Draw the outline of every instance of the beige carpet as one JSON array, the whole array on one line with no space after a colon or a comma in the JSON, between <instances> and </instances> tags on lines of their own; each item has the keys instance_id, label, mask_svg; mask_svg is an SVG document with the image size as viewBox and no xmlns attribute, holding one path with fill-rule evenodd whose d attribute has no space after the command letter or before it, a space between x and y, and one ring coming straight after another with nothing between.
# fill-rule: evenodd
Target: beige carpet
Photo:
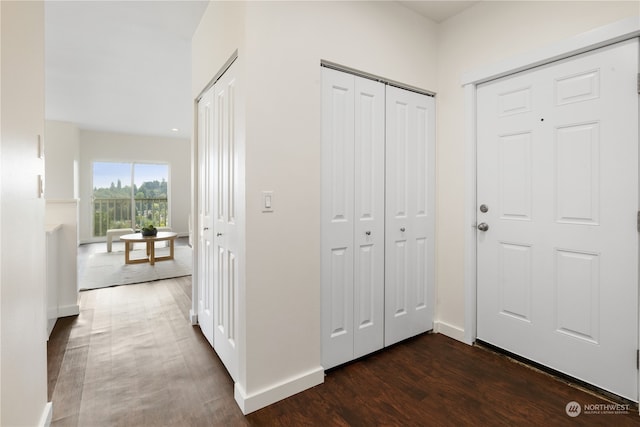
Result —
<instances>
[{"instance_id":1,"label":"beige carpet","mask_svg":"<svg viewBox=\"0 0 640 427\"><path fill-rule=\"evenodd\" d=\"M124 252L98 253L93 254L88 258L85 270L79 281L79 290L85 290L152 281L184 276L192 274L192 249L187 246L175 247L173 260L162 261L156 262L153 267L149 263L133 264L124 264ZM133 250L131 254L131 259L144 258L145 250ZM156 256L169 255L169 248L156 248Z\"/></svg>"}]
</instances>

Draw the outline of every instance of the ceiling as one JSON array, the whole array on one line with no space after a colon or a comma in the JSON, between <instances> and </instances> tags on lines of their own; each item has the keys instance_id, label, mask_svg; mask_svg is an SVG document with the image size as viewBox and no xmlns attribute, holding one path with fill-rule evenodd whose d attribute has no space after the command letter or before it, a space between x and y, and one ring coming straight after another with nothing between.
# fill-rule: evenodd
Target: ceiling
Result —
<instances>
[{"instance_id":1,"label":"ceiling","mask_svg":"<svg viewBox=\"0 0 640 427\"><path fill-rule=\"evenodd\" d=\"M398 1L403 5L419 14L439 23L455 15L479 2L480 1L460 1L456 0L440 1L428 1L411 0L407 1Z\"/></svg>"},{"instance_id":2,"label":"ceiling","mask_svg":"<svg viewBox=\"0 0 640 427\"><path fill-rule=\"evenodd\" d=\"M47 0L45 4L45 115L47 119L76 123L79 128L125 133L186 138L190 138L192 125L191 70L191 53L190 40L207 6L207 1L176 0L172 1L65 1ZM405 6L439 23L476 3L476 1L399 1Z\"/></svg>"},{"instance_id":3,"label":"ceiling","mask_svg":"<svg viewBox=\"0 0 640 427\"><path fill-rule=\"evenodd\" d=\"M204 1L46 1L45 6L45 114L47 120L57 120L75 123L81 128L125 133L188 138L191 134L192 120L190 115L193 107L191 96L191 38L208 3Z\"/></svg>"}]
</instances>

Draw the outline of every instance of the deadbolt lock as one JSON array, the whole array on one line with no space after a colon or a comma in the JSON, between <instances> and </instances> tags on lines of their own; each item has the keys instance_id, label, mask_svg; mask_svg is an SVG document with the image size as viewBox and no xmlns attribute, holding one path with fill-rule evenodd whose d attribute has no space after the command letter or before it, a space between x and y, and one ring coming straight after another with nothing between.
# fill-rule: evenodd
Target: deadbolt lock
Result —
<instances>
[{"instance_id":1,"label":"deadbolt lock","mask_svg":"<svg viewBox=\"0 0 640 427\"><path fill-rule=\"evenodd\" d=\"M484 213L488 212L489 209L487 205L486 204L482 204L479 209L480 209L481 212Z\"/></svg>"}]
</instances>

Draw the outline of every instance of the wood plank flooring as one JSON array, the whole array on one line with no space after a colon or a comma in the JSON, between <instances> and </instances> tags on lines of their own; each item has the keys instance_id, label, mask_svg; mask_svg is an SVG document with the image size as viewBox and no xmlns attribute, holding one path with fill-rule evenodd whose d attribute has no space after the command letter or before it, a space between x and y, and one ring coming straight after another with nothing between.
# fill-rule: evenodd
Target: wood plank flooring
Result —
<instances>
[{"instance_id":1,"label":"wood plank flooring","mask_svg":"<svg viewBox=\"0 0 640 427\"><path fill-rule=\"evenodd\" d=\"M640 426L636 408L626 415L581 414L572 419L564 411L568 402L575 401L582 405L610 403L601 398L568 385L561 381L482 348L468 346L438 334L425 334L329 372L323 384L246 416L242 415L233 398L233 383L216 355L197 328L188 322L191 290L190 277L81 292L80 316L59 320L49 340L49 397L53 402L53 427L142 426L424 426L612 426Z\"/></svg>"}]
</instances>

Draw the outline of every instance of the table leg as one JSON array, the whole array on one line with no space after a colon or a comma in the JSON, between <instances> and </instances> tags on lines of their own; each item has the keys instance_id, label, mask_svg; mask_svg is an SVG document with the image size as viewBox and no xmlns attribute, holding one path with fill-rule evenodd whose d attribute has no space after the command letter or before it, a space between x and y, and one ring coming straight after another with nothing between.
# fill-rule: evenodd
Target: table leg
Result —
<instances>
[{"instance_id":1,"label":"table leg","mask_svg":"<svg viewBox=\"0 0 640 427\"><path fill-rule=\"evenodd\" d=\"M170 244L170 255L169 259L174 259L174 243L175 239L171 239L169 240Z\"/></svg>"},{"instance_id":2,"label":"table leg","mask_svg":"<svg viewBox=\"0 0 640 427\"><path fill-rule=\"evenodd\" d=\"M147 251L149 254L149 259L150 265L154 265L155 263L155 242L153 241L147 243Z\"/></svg>"},{"instance_id":3,"label":"table leg","mask_svg":"<svg viewBox=\"0 0 640 427\"><path fill-rule=\"evenodd\" d=\"M125 241L125 264L130 264L130 247L131 243L129 241Z\"/></svg>"}]
</instances>

